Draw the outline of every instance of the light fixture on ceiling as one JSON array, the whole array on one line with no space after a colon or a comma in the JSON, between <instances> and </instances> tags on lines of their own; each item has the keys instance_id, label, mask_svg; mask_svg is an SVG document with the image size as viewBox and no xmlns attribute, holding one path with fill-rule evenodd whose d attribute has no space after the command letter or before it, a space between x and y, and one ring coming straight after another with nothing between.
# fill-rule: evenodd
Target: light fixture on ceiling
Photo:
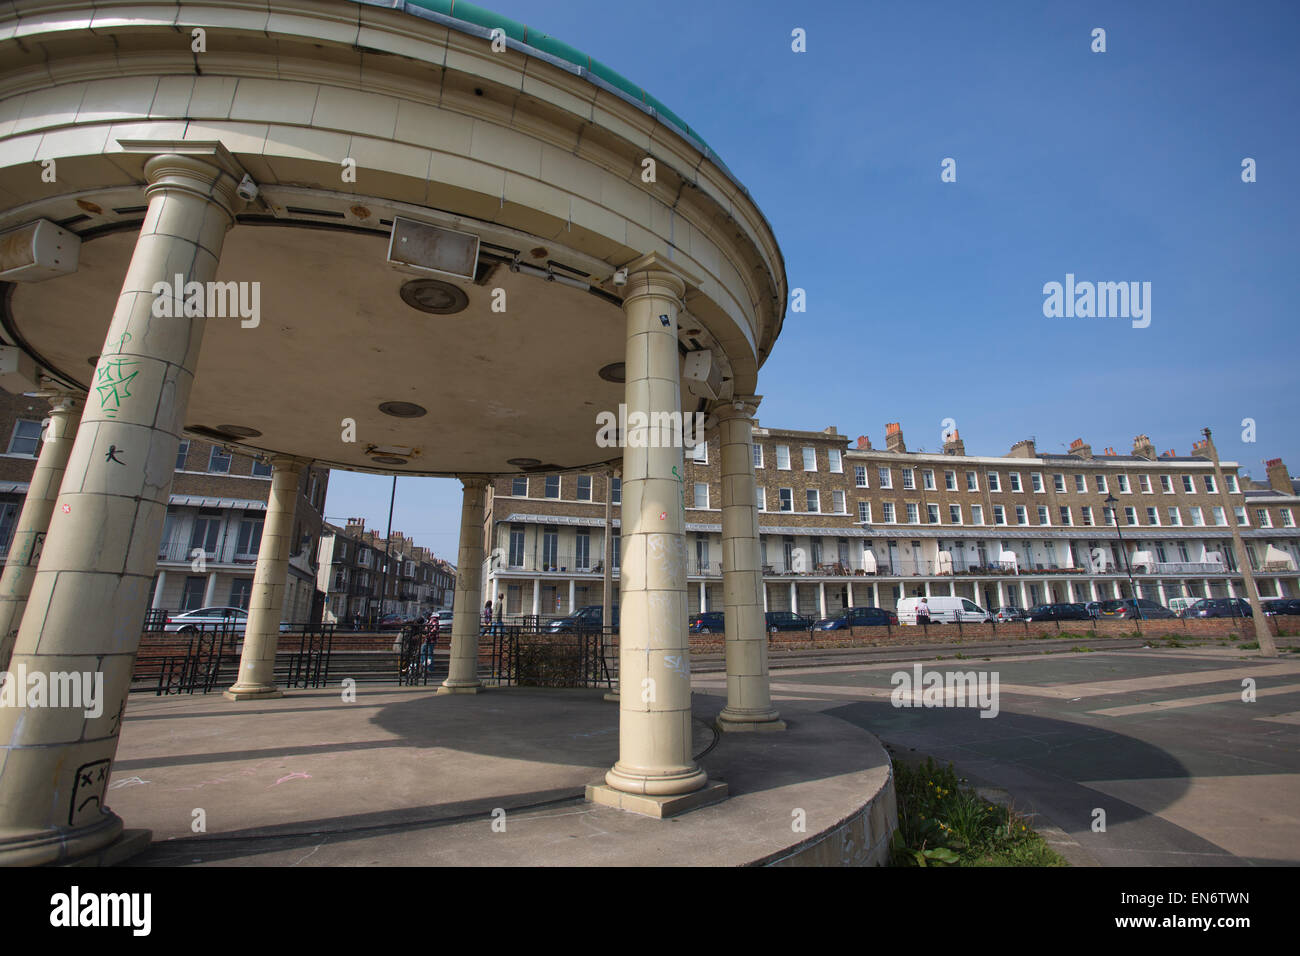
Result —
<instances>
[{"instance_id":1,"label":"light fixture on ceiling","mask_svg":"<svg viewBox=\"0 0 1300 956\"><path fill-rule=\"evenodd\" d=\"M469 305L468 295L457 286L449 282L435 279L414 279L404 283L399 291L403 301L414 309L430 314L449 315L461 312Z\"/></svg>"},{"instance_id":2,"label":"light fixture on ceiling","mask_svg":"<svg viewBox=\"0 0 1300 956\"><path fill-rule=\"evenodd\" d=\"M381 412L392 417L405 418L418 418L427 414L427 409L417 404L399 401L382 402L378 407Z\"/></svg>"},{"instance_id":3,"label":"light fixture on ceiling","mask_svg":"<svg viewBox=\"0 0 1300 956\"><path fill-rule=\"evenodd\" d=\"M619 384L624 384L626 380L625 362L616 362L605 366L599 370L598 375L603 380Z\"/></svg>"}]
</instances>

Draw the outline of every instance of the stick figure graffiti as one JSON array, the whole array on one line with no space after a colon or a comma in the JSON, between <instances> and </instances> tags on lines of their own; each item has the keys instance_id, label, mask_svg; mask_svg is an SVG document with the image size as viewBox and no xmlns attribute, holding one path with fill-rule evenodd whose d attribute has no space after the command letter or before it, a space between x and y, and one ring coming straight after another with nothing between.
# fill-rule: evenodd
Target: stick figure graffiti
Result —
<instances>
[{"instance_id":1,"label":"stick figure graffiti","mask_svg":"<svg viewBox=\"0 0 1300 956\"><path fill-rule=\"evenodd\" d=\"M124 466L126 464L116 457L117 451L116 446L111 444L106 455L106 462L109 461L117 463Z\"/></svg>"},{"instance_id":2,"label":"stick figure graffiti","mask_svg":"<svg viewBox=\"0 0 1300 956\"><path fill-rule=\"evenodd\" d=\"M94 817L102 808L102 800L109 776L110 759L103 759L82 765L76 772L75 783L69 813L69 826L77 826L87 822L87 817Z\"/></svg>"}]
</instances>

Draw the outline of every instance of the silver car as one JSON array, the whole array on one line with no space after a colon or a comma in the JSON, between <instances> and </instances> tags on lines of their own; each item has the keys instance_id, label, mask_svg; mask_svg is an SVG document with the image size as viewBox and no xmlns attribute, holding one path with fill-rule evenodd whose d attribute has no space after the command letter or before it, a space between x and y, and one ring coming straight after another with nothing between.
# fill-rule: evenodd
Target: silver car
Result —
<instances>
[{"instance_id":1,"label":"silver car","mask_svg":"<svg viewBox=\"0 0 1300 956\"><path fill-rule=\"evenodd\" d=\"M208 607L174 614L169 614L164 625L164 632L192 633L204 629L213 630L221 626L228 626L234 633L243 634L246 628L248 614L246 610L235 607ZM290 629L288 622L281 622L279 628L282 633Z\"/></svg>"}]
</instances>

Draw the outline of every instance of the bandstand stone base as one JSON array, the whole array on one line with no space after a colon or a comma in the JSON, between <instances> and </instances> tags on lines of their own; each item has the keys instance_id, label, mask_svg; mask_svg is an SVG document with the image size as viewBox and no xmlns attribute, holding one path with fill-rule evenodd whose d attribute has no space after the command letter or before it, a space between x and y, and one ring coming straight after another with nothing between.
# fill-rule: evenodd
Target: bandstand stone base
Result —
<instances>
[{"instance_id":1,"label":"bandstand stone base","mask_svg":"<svg viewBox=\"0 0 1300 956\"><path fill-rule=\"evenodd\" d=\"M630 793L614 789L607 784L587 785L585 793L586 800L591 803L662 819L725 800L728 794L728 787L724 782L710 781L704 787L689 793L661 796Z\"/></svg>"}]
</instances>

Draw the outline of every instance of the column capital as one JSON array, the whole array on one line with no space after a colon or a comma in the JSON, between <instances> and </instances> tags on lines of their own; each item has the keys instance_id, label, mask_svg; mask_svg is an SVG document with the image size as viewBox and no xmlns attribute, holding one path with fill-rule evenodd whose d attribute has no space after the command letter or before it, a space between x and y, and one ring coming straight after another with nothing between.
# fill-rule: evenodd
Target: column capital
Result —
<instances>
[{"instance_id":1,"label":"column capital","mask_svg":"<svg viewBox=\"0 0 1300 956\"><path fill-rule=\"evenodd\" d=\"M743 418L750 419L754 417L763 396L749 395L738 395L731 399L715 402L710 406L709 411L720 420L726 420Z\"/></svg>"},{"instance_id":2,"label":"column capital","mask_svg":"<svg viewBox=\"0 0 1300 956\"><path fill-rule=\"evenodd\" d=\"M291 471L300 472L311 465L310 459L284 454L273 454L268 458L274 471Z\"/></svg>"},{"instance_id":3,"label":"column capital","mask_svg":"<svg viewBox=\"0 0 1300 956\"><path fill-rule=\"evenodd\" d=\"M51 414L58 413L65 413L84 408L86 398L84 394L70 390L53 387L44 387L37 391L29 394L35 397L41 398L49 402L51 406Z\"/></svg>"},{"instance_id":4,"label":"column capital","mask_svg":"<svg viewBox=\"0 0 1300 956\"><path fill-rule=\"evenodd\" d=\"M150 155L144 165L144 174L148 184L145 189L146 199L152 192L162 189L177 189L196 195L221 207L233 224L234 212L244 204L237 194L237 186L247 172L220 141L148 140L120 139L118 143L124 152Z\"/></svg>"},{"instance_id":5,"label":"column capital","mask_svg":"<svg viewBox=\"0 0 1300 956\"><path fill-rule=\"evenodd\" d=\"M477 490L486 489L491 480L487 477L458 475L457 478L462 484L464 490Z\"/></svg>"},{"instance_id":6,"label":"column capital","mask_svg":"<svg viewBox=\"0 0 1300 956\"><path fill-rule=\"evenodd\" d=\"M652 294L671 295L680 300L689 286L698 286L702 280L699 276L656 250L641 256L624 267L628 275L628 290L624 302L641 295Z\"/></svg>"}]
</instances>

